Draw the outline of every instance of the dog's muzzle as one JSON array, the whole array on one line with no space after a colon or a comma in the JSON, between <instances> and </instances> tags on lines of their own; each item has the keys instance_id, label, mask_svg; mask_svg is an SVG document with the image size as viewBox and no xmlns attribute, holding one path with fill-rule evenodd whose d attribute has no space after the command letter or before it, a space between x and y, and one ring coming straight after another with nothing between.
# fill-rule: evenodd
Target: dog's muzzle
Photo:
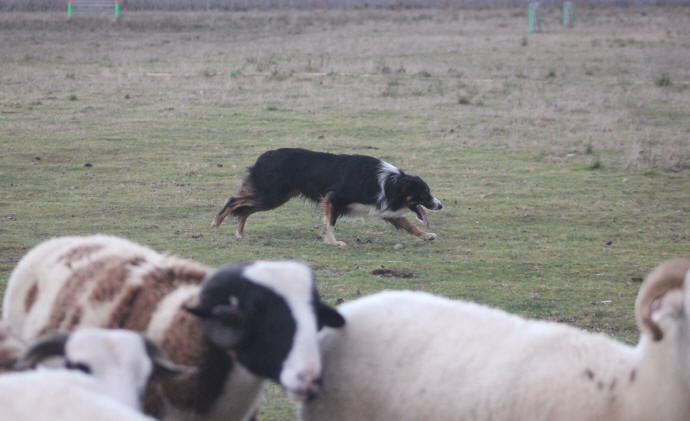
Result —
<instances>
[{"instance_id":1,"label":"dog's muzzle","mask_svg":"<svg viewBox=\"0 0 690 421\"><path fill-rule=\"evenodd\" d=\"M437 199L434 197L432 202L432 206L427 206L428 209L433 210L439 210L443 208L443 206L441 202Z\"/></svg>"}]
</instances>

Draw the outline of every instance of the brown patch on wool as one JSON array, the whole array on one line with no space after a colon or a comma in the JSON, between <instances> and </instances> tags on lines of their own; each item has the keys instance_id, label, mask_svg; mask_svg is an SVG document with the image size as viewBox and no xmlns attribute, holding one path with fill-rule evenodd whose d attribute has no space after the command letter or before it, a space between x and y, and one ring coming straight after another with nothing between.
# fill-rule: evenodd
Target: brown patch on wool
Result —
<instances>
[{"instance_id":1,"label":"brown patch on wool","mask_svg":"<svg viewBox=\"0 0 690 421\"><path fill-rule=\"evenodd\" d=\"M190 366L199 366L207 345L198 318L186 312L179 310L160 342L160 346L175 364ZM165 396L174 403L176 407L189 408L193 407L199 381L199 373L195 372L181 378L163 382L162 386Z\"/></svg>"},{"instance_id":2,"label":"brown patch on wool","mask_svg":"<svg viewBox=\"0 0 690 421\"><path fill-rule=\"evenodd\" d=\"M601 390L604 388L604 383L602 381L598 381L597 383L597 387L600 391Z\"/></svg>"},{"instance_id":3,"label":"brown patch on wool","mask_svg":"<svg viewBox=\"0 0 690 421\"><path fill-rule=\"evenodd\" d=\"M145 324L136 326L128 325L129 319L133 316L132 312L134 305L143 289L141 285L127 285L124 290L118 301L115 305L104 325L105 328L129 328L138 331L143 331L147 325L148 319ZM150 309L151 314L155 308L155 306Z\"/></svg>"},{"instance_id":4,"label":"brown patch on wool","mask_svg":"<svg viewBox=\"0 0 690 421\"><path fill-rule=\"evenodd\" d=\"M222 393L225 383L233 365L232 361L226 353L218 348L209 345L205 337L198 318L180 308L166 330L159 344L172 361L179 365L197 367L192 372L174 379L159 380L160 389L168 402L180 409L189 410L199 413L208 413ZM193 305L196 298L190 298L182 305L189 306Z\"/></svg>"},{"instance_id":5,"label":"brown patch on wool","mask_svg":"<svg viewBox=\"0 0 690 421\"><path fill-rule=\"evenodd\" d=\"M159 385L155 382L151 381L147 385L145 392L142 398L142 410L148 415L157 419L162 419L164 415L165 404L159 389Z\"/></svg>"},{"instance_id":6,"label":"brown patch on wool","mask_svg":"<svg viewBox=\"0 0 690 421\"><path fill-rule=\"evenodd\" d=\"M630 383L634 382L636 378L636 371L637 370L633 369L630 374L629 379Z\"/></svg>"},{"instance_id":7,"label":"brown patch on wool","mask_svg":"<svg viewBox=\"0 0 690 421\"><path fill-rule=\"evenodd\" d=\"M114 327L140 331L144 331L148 325L152 316L161 300L180 286L188 284L199 285L210 270L192 262L170 258L169 265L162 267L154 267L150 270L141 274L142 281L141 285L127 287L126 291L115 306L110 315L106 327Z\"/></svg>"},{"instance_id":8,"label":"brown patch on wool","mask_svg":"<svg viewBox=\"0 0 690 421\"><path fill-rule=\"evenodd\" d=\"M585 369L584 373L590 381L594 379L594 374L592 370L588 368L586 369Z\"/></svg>"},{"instance_id":9,"label":"brown patch on wool","mask_svg":"<svg viewBox=\"0 0 690 421\"><path fill-rule=\"evenodd\" d=\"M132 266L137 266L146 260L141 257L138 256L127 259L118 261L111 265L107 265L104 269L106 272L102 278L93 289L88 299L91 302L104 302L112 300L121 290L127 279Z\"/></svg>"},{"instance_id":10,"label":"brown patch on wool","mask_svg":"<svg viewBox=\"0 0 690 421\"><path fill-rule=\"evenodd\" d=\"M78 298L88 290L88 285L95 285L95 289L104 284L124 283L129 273L128 265L137 259L130 257L126 258L110 255L97 260L91 261L74 269L60 290L53 304L47 325L41 330L40 335L60 329L70 314L76 312Z\"/></svg>"},{"instance_id":11,"label":"brown patch on wool","mask_svg":"<svg viewBox=\"0 0 690 421\"><path fill-rule=\"evenodd\" d=\"M614 378L610 384L609 386L609 390L612 391L615 389L617 381L618 380Z\"/></svg>"},{"instance_id":12,"label":"brown patch on wool","mask_svg":"<svg viewBox=\"0 0 690 421\"><path fill-rule=\"evenodd\" d=\"M188 366L198 365L204 350L204 337L199 318L185 311L180 308L174 317L160 342L161 347L173 362L179 365ZM188 300L184 305L189 306L193 305L192 300Z\"/></svg>"},{"instance_id":13,"label":"brown patch on wool","mask_svg":"<svg viewBox=\"0 0 690 421\"><path fill-rule=\"evenodd\" d=\"M89 256L90 255L95 252L101 250L104 246L100 244L92 244L88 245L83 245L71 248L65 253L58 258L58 262L62 261L69 267L71 267L71 263Z\"/></svg>"},{"instance_id":14,"label":"brown patch on wool","mask_svg":"<svg viewBox=\"0 0 690 421\"><path fill-rule=\"evenodd\" d=\"M77 306L72 313L68 321L66 328L68 330L70 330L76 327L80 323L82 315L83 310L81 306Z\"/></svg>"},{"instance_id":15,"label":"brown patch on wool","mask_svg":"<svg viewBox=\"0 0 690 421\"><path fill-rule=\"evenodd\" d=\"M34 283L29 289L25 298L24 305L24 309L25 313L29 313L29 312L36 301L38 293L38 284Z\"/></svg>"}]
</instances>

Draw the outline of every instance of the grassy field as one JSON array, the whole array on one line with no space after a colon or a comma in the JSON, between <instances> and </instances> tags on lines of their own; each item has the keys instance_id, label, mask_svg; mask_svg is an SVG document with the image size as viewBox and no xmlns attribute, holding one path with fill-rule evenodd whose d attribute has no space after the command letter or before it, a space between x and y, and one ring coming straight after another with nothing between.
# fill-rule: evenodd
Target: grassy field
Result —
<instances>
[{"instance_id":1,"label":"grassy field","mask_svg":"<svg viewBox=\"0 0 690 421\"><path fill-rule=\"evenodd\" d=\"M528 316L558 320L634 343L638 337L632 310L640 279L661 260L690 253L690 9L578 9L576 28L560 28L558 9L545 9L543 34L527 34L525 10L281 11L226 13L126 13L116 22L65 21L65 15L0 13L0 285L30 247L53 236L102 232L126 237L155 248L216 266L243 259L301 259L314 267L321 292L330 304L387 288L423 290L493 305ZM350 245L345 250L320 243L317 209L296 200L277 211L252 216L246 226L247 240L235 241L231 222L211 231L210 221L230 194L235 192L246 169L263 150L285 146L300 146L324 151L375 155L424 178L446 207L428 216L438 239L427 244L378 220L354 220L337 224L337 237ZM292 409L277 388L271 388L260 413L263 420L292 420ZM370 273L381 267L412 273L410 278L381 278Z\"/></svg>"}]
</instances>

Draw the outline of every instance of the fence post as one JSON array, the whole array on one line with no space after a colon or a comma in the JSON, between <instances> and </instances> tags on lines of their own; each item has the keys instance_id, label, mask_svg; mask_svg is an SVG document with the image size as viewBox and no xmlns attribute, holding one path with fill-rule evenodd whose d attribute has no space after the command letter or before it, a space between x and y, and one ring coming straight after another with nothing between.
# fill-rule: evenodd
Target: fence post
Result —
<instances>
[{"instance_id":1,"label":"fence post","mask_svg":"<svg viewBox=\"0 0 690 421\"><path fill-rule=\"evenodd\" d=\"M528 14L528 33L538 32L542 31L541 30L541 21L539 7L539 3L533 1L529 3Z\"/></svg>"},{"instance_id":2,"label":"fence post","mask_svg":"<svg viewBox=\"0 0 690 421\"><path fill-rule=\"evenodd\" d=\"M575 17L574 9L574 5L572 1L565 1L563 4L563 27L572 27L574 23Z\"/></svg>"}]
</instances>

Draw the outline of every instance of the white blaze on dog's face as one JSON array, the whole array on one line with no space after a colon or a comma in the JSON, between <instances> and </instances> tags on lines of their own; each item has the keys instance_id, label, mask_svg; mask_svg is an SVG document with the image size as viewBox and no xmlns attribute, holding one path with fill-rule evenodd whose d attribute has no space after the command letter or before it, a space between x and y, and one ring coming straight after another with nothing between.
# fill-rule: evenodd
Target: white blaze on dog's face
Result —
<instances>
[{"instance_id":1,"label":"white blaze on dog's face","mask_svg":"<svg viewBox=\"0 0 690 421\"><path fill-rule=\"evenodd\" d=\"M221 269L204 282L198 306L191 311L202 316L202 326L209 340L218 346L232 352L240 363L255 375L276 381L295 397L306 397L318 392L321 373L321 360L317 339L317 331L322 326L341 327L345 322L336 310L320 302L314 284L312 273L308 266L297 262L274 262L260 261L253 263L237 264Z\"/></svg>"}]
</instances>

